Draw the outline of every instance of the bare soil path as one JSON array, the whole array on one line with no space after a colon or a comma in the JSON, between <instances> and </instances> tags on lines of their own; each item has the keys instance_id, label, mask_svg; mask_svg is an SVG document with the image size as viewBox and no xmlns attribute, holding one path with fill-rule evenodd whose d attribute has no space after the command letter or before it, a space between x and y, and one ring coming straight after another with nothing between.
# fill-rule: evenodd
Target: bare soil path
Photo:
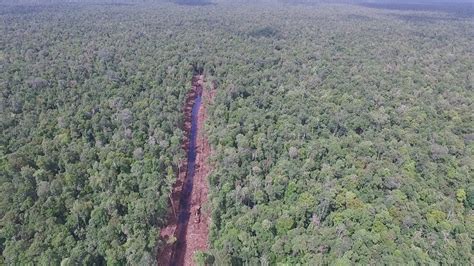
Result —
<instances>
[{"instance_id":1,"label":"bare soil path","mask_svg":"<svg viewBox=\"0 0 474 266\"><path fill-rule=\"evenodd\" d=\"M192 82L192 88L188 94L184 110L185 120L184 129L187 136L183 143L183 147L186 151L187 157L180 167L178 179L175 185L170 199L172 208L169 213L168 225L160 231L160 239L168 244L158 254L158 265L194 265L193 256L196 251L204 251L208 249L208 236L210 217L209 213L205 210L204 206L207 201L208 193L208 187L207 176L211 170L208 164L208 159L211 151L210 146L204 134L203 126L207 117L206 112L206 107L212 99L214 95L214 88L208 89L204 88L204 75L194 75Z\"/></svg>"}]
</instances>

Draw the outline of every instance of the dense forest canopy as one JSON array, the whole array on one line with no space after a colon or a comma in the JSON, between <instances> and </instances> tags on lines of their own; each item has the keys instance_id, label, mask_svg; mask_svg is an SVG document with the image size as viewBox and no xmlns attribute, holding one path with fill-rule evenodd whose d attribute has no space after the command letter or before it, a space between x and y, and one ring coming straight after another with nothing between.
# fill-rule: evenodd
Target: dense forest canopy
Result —
<instances>
[{"instance_id":1,"label":"dense forest canopy","mask_svg":"<svg viewBox=\"0 0 474 266\"><path fill-rule=\"evenodd\" d=\"M152 4L116 5L67 4L0 6L0 252L0 264L153 264L161 244L157 236L166 219L169 195L183 153L181 149L183 116L181 112L194 69L203 69L207 82L217 83L218 91L211 107L206 128L213 150L209 205L212 215L210 250L199 257L217 265L268 264L437 264L473 264L472 239L474 232L474 87L474 24L468 4L462 14L444 9L419 10L348 4L303 4L243 5L229 1L211 1L218 4L191 6L164 1Z\"/></svg>"}]
</instances>

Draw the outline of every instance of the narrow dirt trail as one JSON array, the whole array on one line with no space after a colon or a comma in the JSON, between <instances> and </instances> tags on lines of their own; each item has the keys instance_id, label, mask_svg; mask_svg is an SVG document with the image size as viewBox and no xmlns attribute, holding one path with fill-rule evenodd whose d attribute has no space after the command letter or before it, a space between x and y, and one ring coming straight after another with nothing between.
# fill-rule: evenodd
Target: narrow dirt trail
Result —
<instances>
[{"instance_id":1,"label":"narrow dirt trail","mask_svg":"<svg viewBox=\"0 0 474 266\"><path fill-rule=\"evenodd\" d=\"M206 107L212 99L214 95L214 89L209 90L204 88L204 75L194 75L192 82L192 88L187 96L184 112L185 118L184 129L186 133L186 138L183 143L183 147L186 151L187 157L185 161L180 167L178 179L173 189L170 201L172 209L169 214L168 225L160 231L160 239L168 244L159 252L158 265L194 265L193 256L195 251L205 251L208 247L208 235L210 214L205 210L204 206L207 201L208 191L208 187L207 176L211 169L207 162L210 155L210 146L204 134L203 126L207 117L206 111Z\"/></svg>"}]
</instances>

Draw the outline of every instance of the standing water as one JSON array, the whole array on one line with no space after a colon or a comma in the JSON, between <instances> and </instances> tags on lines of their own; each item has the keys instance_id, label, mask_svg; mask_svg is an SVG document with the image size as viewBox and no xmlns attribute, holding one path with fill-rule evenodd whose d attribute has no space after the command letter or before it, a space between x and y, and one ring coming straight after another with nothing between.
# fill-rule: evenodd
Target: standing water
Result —
<instances>
[{"instance_id":1,"label":"standing water","mask_svg":"<svg viewBox=\"0 0 474 266\"><path fill-rule=\"evenodd\" d=\"M191 214L191 199L195 172L197 148L196 142L198 133L198 118L202 95L202 84L196 81L196 94L191 115L191 128L189 134L189 144L187 154L187 168L186 177L180 197L177 232L177 243L176 252L173 256L171 263L171 265L177 265L181 264L182 254L178 254L184 251L185 240L186 238L186 233Z\"/></svg>"}]
</instances>

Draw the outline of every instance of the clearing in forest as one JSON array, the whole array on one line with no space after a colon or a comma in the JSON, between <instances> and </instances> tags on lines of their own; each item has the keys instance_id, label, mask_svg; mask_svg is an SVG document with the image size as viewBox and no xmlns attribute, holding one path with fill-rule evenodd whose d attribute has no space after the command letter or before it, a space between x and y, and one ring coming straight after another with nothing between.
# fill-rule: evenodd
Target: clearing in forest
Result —
<instances>
[{"instance_id":1,"label":"clearing in forest","mask_svg":"<svg viewBox=\"0 0 474 266\"><path fill-rule=\"evenodd\" d=\"M208 249L208 228L210 216L208 212L204 211L203 206L207 200L208 192L207 174L211 171L207 162L210 154L210 146L204 134L203 126L206 119L206 106L214 94L212 90L204 89L204 76L200 74L194 76L192 82L192 88L187 96L184 112L185 118L184 129L186 133L186 138L183 143L183 147L187 155L186 160L180 167L178 179L174 186L171 198L171 209L167 227L163 228L160 233L160 238L169 244L159 253L158 265L193 265L193 254L197 251L203 251Z\"/></svg>"}]
</instances>

